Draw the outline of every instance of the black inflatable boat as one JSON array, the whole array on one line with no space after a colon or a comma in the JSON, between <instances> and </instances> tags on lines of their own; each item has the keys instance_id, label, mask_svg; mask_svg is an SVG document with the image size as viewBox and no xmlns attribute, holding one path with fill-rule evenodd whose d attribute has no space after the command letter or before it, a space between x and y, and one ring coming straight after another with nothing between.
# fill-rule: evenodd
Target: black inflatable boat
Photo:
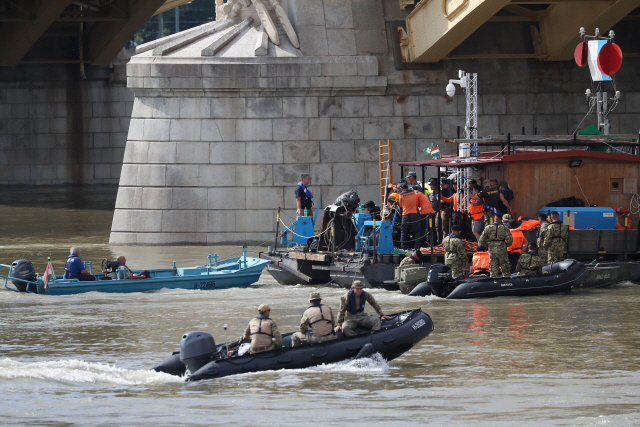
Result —
<instances>
[{"instance_id":1,"label":"black inflatable boat","mask_svg":"<svg viewBox=\"0 0 640 427\"><path fill-rule=\"evenodd\" d=\"M526 296L543 295L570 291L575 288L580 288L587 275L587 267L581 262L574 260L564 260L543 266L543 271L549 273L538 276L523 275L519 276L515 275L498 278L490 278L486 276L463 278L452 278L450 269L443 265L433 265L429 272L427 281L420 284L408 295L413 296L425 296L430 294L449 299L461 299L506 296Z\"/></svg>"},{"instance_id":2,"label":"black inflatable boat","mask_svg":"<svg viewBox=\"0 0 640 427\"><path fill-rule=\"evenodd\" d=\"M358 328L358 335L347 338L338 333L338 339L322 343L291 347L291 334L283 334L283 349L253 355L248 353L241 356L228 356L235 353L241 340L234 341L228 344L216 345L212 336L205 332L190 332L182 336L181 348L152 369L156 371L180 376L187 375L186 380L191 381L216 378L244 373L272 370L303 368L357 358L368 357L375 353L379 353L387 360L391 360L403 354L432 332L434 328L432 320L428 314L418 309L391 315L391 320L383 320L381 329L374 332Z\"/></svg>"}]
</instances>

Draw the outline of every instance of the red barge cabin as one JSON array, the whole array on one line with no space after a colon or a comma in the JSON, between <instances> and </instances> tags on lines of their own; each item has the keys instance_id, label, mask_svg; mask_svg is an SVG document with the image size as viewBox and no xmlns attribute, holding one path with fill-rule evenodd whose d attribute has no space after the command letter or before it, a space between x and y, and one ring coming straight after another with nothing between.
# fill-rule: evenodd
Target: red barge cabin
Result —
<instances>
[{"instance_id":1,"label":"red barge cabin","mask_svg":"<svg viewBox=\"0 0 640 427\"><path fill-rule=\"evenodd\" d=\"M401 176L414 169L424 184L431 177L446 177L456 172L462 183L467 179L474 179L485 188L491 179L507 182L515 195L511 205L515 218L522 217L536 218L538 210L557 200L573 196L584 201L585 206L620 207L627 211L627 216L618 215L617 223L628 228L613 230L571 230L567 250L568 256L579 259L612 258L639 258L640 250L638 231L640 204L638 193L638 184L640 177L640 148L638 135L615 135L521 136L501 135L472 140L446 140L447 143L456 143L463 154L462 144L472 144L468 154L478 146L475 156L445 155L438 159L409 162L396 162L400 167ZM557 211L566 211L572 208L558 207Z\"/></svg>"}]
</instances>

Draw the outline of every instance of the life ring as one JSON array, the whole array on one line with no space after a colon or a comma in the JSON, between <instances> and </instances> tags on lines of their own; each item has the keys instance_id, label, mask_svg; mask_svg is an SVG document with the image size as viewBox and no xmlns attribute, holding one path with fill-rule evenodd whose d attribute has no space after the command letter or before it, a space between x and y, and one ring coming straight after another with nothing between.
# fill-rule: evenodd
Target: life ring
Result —
<instances>
[{"instance_id":1,"label":"life ring","mask_svg":"<svg viewBox=\"0 0 640 427\"><path fill-rule=\"evenodd\" d=\"M616 207L612 207L617 214L623 216L623 218L626 218L626 229L632 229L632 217L628 210L622 207L614 206ZM623 224L623 229L625 228ZM624 220L623 223L624 225Z\"/></svg>"}]
</instances>

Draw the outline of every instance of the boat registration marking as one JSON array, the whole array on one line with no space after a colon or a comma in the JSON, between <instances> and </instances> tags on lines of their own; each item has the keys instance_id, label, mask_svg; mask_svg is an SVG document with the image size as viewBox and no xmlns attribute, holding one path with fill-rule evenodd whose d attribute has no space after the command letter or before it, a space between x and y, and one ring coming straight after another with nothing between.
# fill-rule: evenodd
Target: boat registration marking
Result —
<instances>
[{"instance_id":1,"label":"boat registration marking","mask_svg":"<svg viewBox=\"0 0 640 427\"><path fill-rule=\"evenodd\" d=\"M196 282L194 285L194 289L210 289L215 288L215 281L213 280L209 281Z\"/></svg>"},{"instance_id":2,"label":"boat registration marking","mask_svg":"<svg viewBox=\"0 0 640 427\"><path fill-rule=\"evenodd\" d=\"M500 285L503 287L513 286L513 284L511 283L504 283Z\"/></svg>"},{"instance_id":3,"label":"boat registration marking","mask_svg":"<svg viewBox=\"0 0 640 427\"><path fill-rule=\"evenodd\" d=\"M420 320L413 324L412 327L415 331L416 330L425 325L427 323L422 319L420 319Z\"/></svg>"}]
</instances>

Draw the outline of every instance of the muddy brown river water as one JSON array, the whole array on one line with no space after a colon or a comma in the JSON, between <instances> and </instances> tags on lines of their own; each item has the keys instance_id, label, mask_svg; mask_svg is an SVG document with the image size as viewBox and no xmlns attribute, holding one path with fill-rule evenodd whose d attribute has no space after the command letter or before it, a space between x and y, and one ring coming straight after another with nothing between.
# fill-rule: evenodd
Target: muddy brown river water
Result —
<instances>
[{"instance_id":1,"label":"muddy brown river water","mask_svg":"<svg viewBox=\"0 0 640 427\"><path fill-rule=\"evenodd\" d=\"M259 282L246 289L205 291L167 290L150 293L116 294L91 293L67 296L24 295L1 289L0 298L0 425L58 426L323 425L403 426L432 425L462 426L543 425L590 425L633 426L640 424L640 285L622 284L609 288L540 297L450 301L436 298L414 298L382 290L372 291L386 313L420 307L432 316L436 330L401 358L389 362L379 359L342 363L301 370L256 373L186 384L181 379L148 370L178 347L182 333L192 330L210 331L219 343L226 341L222 324L229 324L228 339L237 339L260 303L267 302L281 331L295 330L311 291L320 291L324 302L337 310L342 289L301 286L283 287L264 273ZM207 254L232 255L240 253L240 247L109 247L108 240L116 188L109 186L79 188L57 187L0 188L0 262L6 264L18 258L30 259L42 274L48 255L60 272L71 245L80 246L82 260L97 262L124 253L131 268L167 267L175 260L180 266L203 264Z\"/></svg>"}]
</instances>

